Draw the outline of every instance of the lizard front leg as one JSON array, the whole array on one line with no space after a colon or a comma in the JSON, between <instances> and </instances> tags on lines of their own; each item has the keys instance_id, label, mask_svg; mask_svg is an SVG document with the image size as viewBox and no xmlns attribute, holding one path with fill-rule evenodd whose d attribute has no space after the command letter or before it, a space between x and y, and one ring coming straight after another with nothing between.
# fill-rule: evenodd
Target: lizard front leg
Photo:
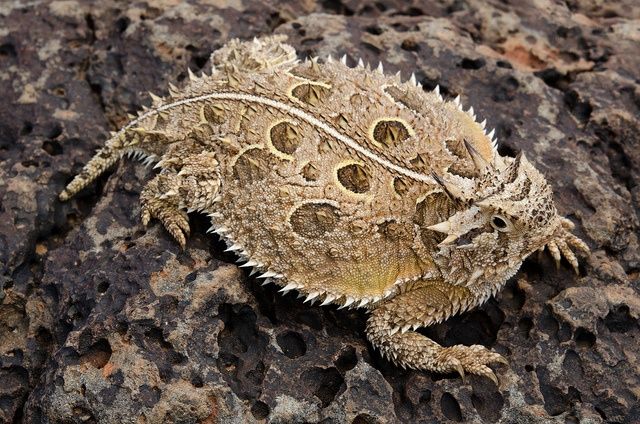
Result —
<instances>
[{"instance_id":1,"label":"lizard front leg","mask_svg":"<svg viewBox=\"0 0 640 424\"><path fill-rule=\"evenodd\" d=\"M178 162L159 161L161 165L166 167L146 185L141 194L141 219L145 227L153 217L160 220L167 230L184 249L186 242L186 237L189 233L188 212L195 211L208 210L216 200L220 186L220 180L218 172L218 164L212 152L202 152L184 157Z\"/></svg>"},{"instance_id":2,"label":"lizard front leg","mask_svg":"<svg viewBox=\"0 0 640 424\"><path fill-rule=\"evenodd\" d=\"M466 373L486 376L498 384L495 374L487 365L494 362L508 363L502 356L480 345L443 347L427 337L412 330L439 322L461 311L476 305L478 299L467 287L453 286L442 283L420 282L420 285L396 296L373 309L367 324L367 336L373 345L395 363L401 366L441 373L458 372L463 378Z\"/></svg>"}]
</instances>

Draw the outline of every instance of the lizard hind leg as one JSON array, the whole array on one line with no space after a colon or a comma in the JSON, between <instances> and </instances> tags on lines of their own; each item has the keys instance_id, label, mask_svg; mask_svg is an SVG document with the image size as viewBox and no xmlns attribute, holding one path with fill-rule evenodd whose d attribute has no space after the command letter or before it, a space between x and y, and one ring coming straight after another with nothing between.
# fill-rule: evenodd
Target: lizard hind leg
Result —
<instances>
[{"instance_id":1,"label":"lizard hind leg","mask_svg":"<svg viewBox=\"0 0 640 424\"><path fill-rule=\"evenodd\" d=\"M220 179L218 172L218 163L213 152L203 152L191 154L181 158L173 156L160 160L159 164L163 167L162 171L151 180L144 188L141 194L141 221L146 227L152 218L158 219L183 249L190 231L187 213L194 211L210 210L211 206L219 200Z\"/></svg>"},{"instance_id":2,"label":"lizard hind leg","mask_svg":"<svg viewBox=\"0 0 640 424\"><path fill-rule=\"evenodd\" d=\"M493 371L488 364L497 362L507 364L506 360L499 354L491 351L480 345L465 346L459 345L444 347L425 336L412 330L418 327L431 325L447 318L474 303L467 288L453 286L449 291L446 286L432 285L407 291L380 305L372 311L367 324L367 336L373 345L378 348L382 354L399 366L441 373L457 372L464 378L466 373L475 374L487 377L498 385L498 381Z\"/></svg>"}]
</instances>

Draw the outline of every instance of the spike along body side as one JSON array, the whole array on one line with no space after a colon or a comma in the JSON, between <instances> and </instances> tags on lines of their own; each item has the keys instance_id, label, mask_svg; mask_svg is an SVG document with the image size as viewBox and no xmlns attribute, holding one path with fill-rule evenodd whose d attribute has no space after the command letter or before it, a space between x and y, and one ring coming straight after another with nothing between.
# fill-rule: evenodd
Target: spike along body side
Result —
<instances>
[{"instance_id":1,"label":"spike along body side","mask_svg":"<svg viewBox=\"0 0 640 424\"><path fill-rule=\"evenodd\" d=\"M399 76L387 76L380 65L373 71L363 64L350 69L343 60L297 62L295 51L278 36L246 42L233 40L212 55L213 74L199 78L189 72L190 82L181 90L172 88L169 98L160 99L111 138L60 195L62 201L71 197L124 155L132 154L154 162L160 170L141 192L141 214L144 225L156 217L184 248L189 229L187 212L200 211L211 216L212 230L227 241L229 248L266 280L280 284L282 293L296 289L310 301L369 309L367 337L383 354L401 366L443 372L475 373L496 379L488 364L505 360L482 346L442 346L414 331L478 305L501 288L529 254L546 246L558 262L563 254L575 268L577 264L571 246L586 251L586 245L570 233L573 224L557 214L548 182L522 155L515 159L499 156L492 135L476 120L473 110L463 111L459 98L445 102L437 89L427 93L411 78L404 83Z\"/></svg>"}]
</instances>

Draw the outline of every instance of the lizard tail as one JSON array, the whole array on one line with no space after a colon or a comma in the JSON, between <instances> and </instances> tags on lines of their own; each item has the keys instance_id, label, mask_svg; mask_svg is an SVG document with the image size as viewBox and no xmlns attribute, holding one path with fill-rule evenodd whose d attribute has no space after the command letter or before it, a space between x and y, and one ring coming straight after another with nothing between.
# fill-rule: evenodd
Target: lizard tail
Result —
<instances>
[{"instance_id":1,"label":"lizard tail","mask_svg":"<svg viewBox=\"0 0 640 424\"><path fill-rule=\"evenodd\" d=\"M105 146L98 150L96 154L91 159L58 196L61 201L65 201L69 199L95 180L112 166L126 153L126 149L122 145L121 141L117 137L113 137L107 142Z\"/></svg>"}]
</instances>

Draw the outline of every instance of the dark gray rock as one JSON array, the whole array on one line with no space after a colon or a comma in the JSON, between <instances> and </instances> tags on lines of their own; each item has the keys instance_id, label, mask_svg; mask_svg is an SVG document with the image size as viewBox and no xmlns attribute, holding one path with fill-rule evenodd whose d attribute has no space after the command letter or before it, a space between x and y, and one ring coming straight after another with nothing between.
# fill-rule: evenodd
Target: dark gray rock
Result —
<instances>
[{"instance_id":1,"label":"dark gray rock","mask_svg":"<svg viewBox=\"0 0 640 424\"><path fill-rule=\"evenodd\" d=\"M87 2L66 0L0 3L0 318L0 422L262 422L391 423L395 422L620 423L640 421L637 341L640 335L638 216L640 197L640 56L637 51L640 9L633 1L512 2L486 1L277 2ZM57 202L56 195L112 130L148 100L146 90L166 93L167 83L184 81L187 65L196 72L207 68L209 54L231 37L249 38L273 32L285 34L302 55L348 54L349 62L382 60L389 72L415 73L426 90L439 84L445 96L459 95L496 129L504 155L524 151L554 185L559 209L577 223L577 232L594 249L576 278L565 262L558 271L547 255L531 257L498 297L480 308L425 331L443 344L482 343L507 356L511 366L498 369L500 387L472 375L465 384L459 378L398 369L385 361L365 343L364 312L305 306L291 294L281 298L275 287L262 287L238 269L217 238L203 235L208 223L203 217L191 216L193 234L183 252L157 224L145 230L139 222L138 193L149 174L138 164L124 163L68 204Z\"/></svg>"}]
</instances>

